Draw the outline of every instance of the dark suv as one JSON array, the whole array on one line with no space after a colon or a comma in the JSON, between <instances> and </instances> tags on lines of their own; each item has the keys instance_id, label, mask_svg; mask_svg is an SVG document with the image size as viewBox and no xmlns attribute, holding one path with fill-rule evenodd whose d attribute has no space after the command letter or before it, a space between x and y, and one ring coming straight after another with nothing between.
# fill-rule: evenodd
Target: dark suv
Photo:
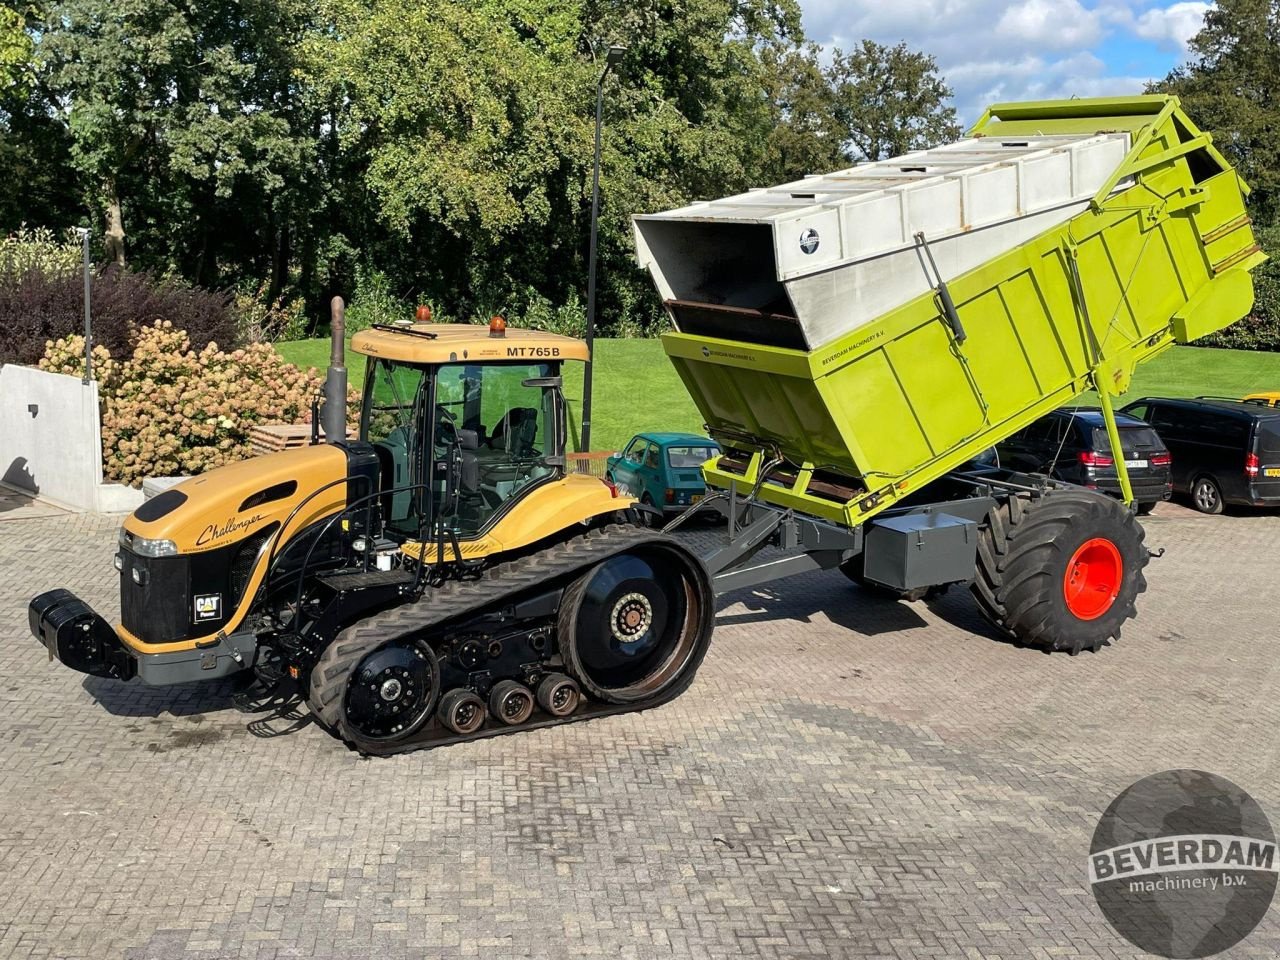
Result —
<instances>
[{"instance_id":1,"label":"dark suv","mask_svg":"<svg viewBox=\"0 0 1280 960\"><path fill-rule=\"evenodd\" d=\"M1221 513L1225 504L1256 506L1280 506L1280 409L1232 400L1144 398L1124 406L1124 412L1145 420L1159 432L1174 456L1172 483L1178 492L1188 494L1195 509L1212 514Z\"/></svg>"},{"instance_id":2,"label":"dark suv","mask_svg":"<svg viewBox=\"0 0 1280 960\"><path fill-rule=\"evenodd\" d=\"M1046 415L996 446L1001 466L1032 473L1040 473L1120 497L1120 486L1102 412L1095 408L1061 409ZM1147 513L1160 501L1169 499L1172 491L1170 480L1170 453L1157 433L1140 419L1118 414L1116 420L1134 498L1140 513Z\"/></svg>"}]
</instances>

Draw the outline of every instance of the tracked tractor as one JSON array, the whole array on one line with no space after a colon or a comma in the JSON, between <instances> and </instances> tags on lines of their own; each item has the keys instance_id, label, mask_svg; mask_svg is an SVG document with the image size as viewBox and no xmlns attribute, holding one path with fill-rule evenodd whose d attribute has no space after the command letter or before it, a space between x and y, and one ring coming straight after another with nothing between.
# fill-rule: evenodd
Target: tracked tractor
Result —
<instances>
[{"instance_id":1,"label":"tracked tractor","mask_svg":"<svg viewBox=\"0 0 1280 960\"><path fill-rule=\"evenodd\" d=\"M489 325L386 325L355 335L351 349L369 358L358 437L267 455L195 477L149 500L123 523L115 561L121 585L121 623L115 628L64 589L43 594L30 604L31 628L62 663L89 674L161 685L208 679L252 669L268 687L295 682L316 717L345 740L372 753L657 705L687 688L709 644L713 597L705 568L678 543L650 529L639 506L599 478L565 473L566 420L561 364L588 359L585 344L569 338L511 329L497 318Z\"/></svg>"}]
</instances>

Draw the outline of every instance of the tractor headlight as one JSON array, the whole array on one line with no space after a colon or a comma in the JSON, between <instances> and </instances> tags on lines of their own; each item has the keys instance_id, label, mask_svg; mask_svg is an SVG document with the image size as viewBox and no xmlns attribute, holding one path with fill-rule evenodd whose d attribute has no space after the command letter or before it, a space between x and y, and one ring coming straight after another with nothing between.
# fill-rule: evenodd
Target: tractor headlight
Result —
<instances>
[{"instance_id":1,"label":"tractor headlight","mask_svg":"<svg viewBox=\"0 0 1280 960\"><path fill-rule=\"evenodd\" d=\"M178 548L172 540L164 539L152 539L136 536L121 528L118 537L120 545L137 555L150 558L178 556Z\"/></svg>"}]
</instances>

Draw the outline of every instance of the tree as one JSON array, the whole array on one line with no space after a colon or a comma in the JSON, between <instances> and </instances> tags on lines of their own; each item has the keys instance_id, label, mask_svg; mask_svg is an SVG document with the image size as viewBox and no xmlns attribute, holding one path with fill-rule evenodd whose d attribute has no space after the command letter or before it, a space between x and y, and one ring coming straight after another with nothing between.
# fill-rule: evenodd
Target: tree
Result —
<instances>
[{"instance_id":1,"label":"tree","mask_svg":"<svg viewBox=\"0 0 1280 960\"><path fill-rule=\"evenodd\" d=\"M1253 190L1249 203L1258 221L1273 224L1280 216L1280 0L1220 0L1206 12L1204 26L1189 43L1193 59L1150 87L1155 92L1178 94L1190 116L1206 124L1215 137L1215 145L1225 153Z\"/></svg>"},{"instance_id":2,"label":"tree","mask_svg":"<svg viewBox=\"0 0 1280 960\"><path fill-rule=\"evenodd\" d=\"M501 312L563 319L578 309L585 286L596 82L602 69L593 52L616 42L628 46L624 60L607 79L601 191L599 317L604 331L651 329L662 315L648 279L636 268L630 216L823 172L847 163L846 148L870 131L858 154L903 136L913 143L954 132L953 115L929 57L867 44L823 71L818 47L804 42L797 0L213 0L27 0L49 5L46 18L0 36L35 43L30 94L0 93L0 164L20 174L0 183L0 230L27 220L57 228L81 220L80 208L102 220L110 260L175 273L207 287L240 286L266 297L305 295L316 319L331 294L353 295L363 282L384 302L424 297L459 318ZM877 101L856 84L887 83Z\"/></svg>"},{"instance_id":3,"label":"tree","mask_svg":"<svg viewBox=\"0 0 1280 960\"><path fill-rule=\"evenodd\" d=\"M960 136L955 109L948 103L953 93L938 74L934 57L910 50L904 42L891 47L867 40L847 55L837 48L827 75L834 96L834 115L855 159L874 161L936 145Z\"/></svg>"},{"instance_id":4,"label":"tree","mask_svg":"<svg viewBox=\"0 0 1280 960\"><path fill-rule=\"evenodd\" d=\"M126 207L146 228L148 262L177 269L210 286L220 282L219 255L242 256L246 234L274 240L273 220L311 168L308 149L313 128L294 82L291 57L310 12L301 0L231 0L180 5L161 0L65 0L53 7L41 45L49 63L49 85L69 106L67 121L72 140L72 158L91 206L104 214L107 258L125 263Z\"/></svg>"},{"instance_id":5,"label":"tree","mask_svg":"<svg viewBox=\"0 0 1280 960\"><path fill-rule=\"evenodd\" d=\"M647 281L635 267L629 215L744 189L759 175L775 119L766 92L761 50L799 35L799 11L793 0L689 0L676 6L664 0L583 0L577 4L555 0L440 0L427 6L410 0L330 0L322 9L333 29L312 35L306 73L327 101L341 105L335 116L344 154L362 174L374 212L389 239L365 246L402 294L423 293L463 314L521 309L540 300L562 305L584 290L595 85L601 69L591 50L616 41L629 46L624 61L607 83L600 242L600 314L608 323L649 322L658 315Z\"/></svg>"},{"instance_id":6,"label":"tree","mask_svg":"<svg viewBox=\"0 0 1280 960\"><path fill-rule=\"evenodd\" d=\"M0 233L23 226L62 230L81 219L73 172L69 164L69 139L42 78L34 37L42 16L42 4L31 2L0 8L0 172Z\"/></svg>"},{"instance_id":7,"label":"tree","mask_svg":"<svg viewBox=\"0 0 1280 960\"><path fill-rule=\"evenodd\" d=\"M16 88L25 88L35 78L35 44L28 30L28 18L36 12L33 4L0 7L0 95L9 93Z\"/></svg>"},{"instance_id":8,"label":"tree","mask_svg":"<svg viewBox=\"0 0 1280 960\"><path fill-rule=\"evenodd\" d=\"M825 173L845 165L844 144L847 134L841 132L835 118L833 91L820 63L820 48L815 44L787 44L770 44L762 50L761 61L764 93L771 108L772 120L765 142L757 177L760 183L774 184L796 179L811 173Z\"/></svg>"}]
</instances>

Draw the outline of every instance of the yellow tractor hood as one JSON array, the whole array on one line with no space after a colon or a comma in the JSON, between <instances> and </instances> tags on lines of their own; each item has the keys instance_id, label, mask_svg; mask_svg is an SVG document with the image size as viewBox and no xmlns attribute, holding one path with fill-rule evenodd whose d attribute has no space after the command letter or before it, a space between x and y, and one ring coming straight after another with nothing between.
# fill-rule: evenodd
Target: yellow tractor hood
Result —
<instances>
[{"instance_id":1,"label":"yellow tractor hood","mask_svg":"<svg viewBox=\"0 0 1280 960\"><path fill-rule=\"evenodd\" d=\"M333 483L305 504L284 532L284 542L305 529L308 525L345 507L347 495L346 482L347 460L344 450L328 444L283 451L225 466L185 481L146 502L127 518L123 529L135 539L173 542L179 554L199 553L223 547L265 530L270 525L283 526L298 506L315 492Z\"/></svg>"}]
</instances>

